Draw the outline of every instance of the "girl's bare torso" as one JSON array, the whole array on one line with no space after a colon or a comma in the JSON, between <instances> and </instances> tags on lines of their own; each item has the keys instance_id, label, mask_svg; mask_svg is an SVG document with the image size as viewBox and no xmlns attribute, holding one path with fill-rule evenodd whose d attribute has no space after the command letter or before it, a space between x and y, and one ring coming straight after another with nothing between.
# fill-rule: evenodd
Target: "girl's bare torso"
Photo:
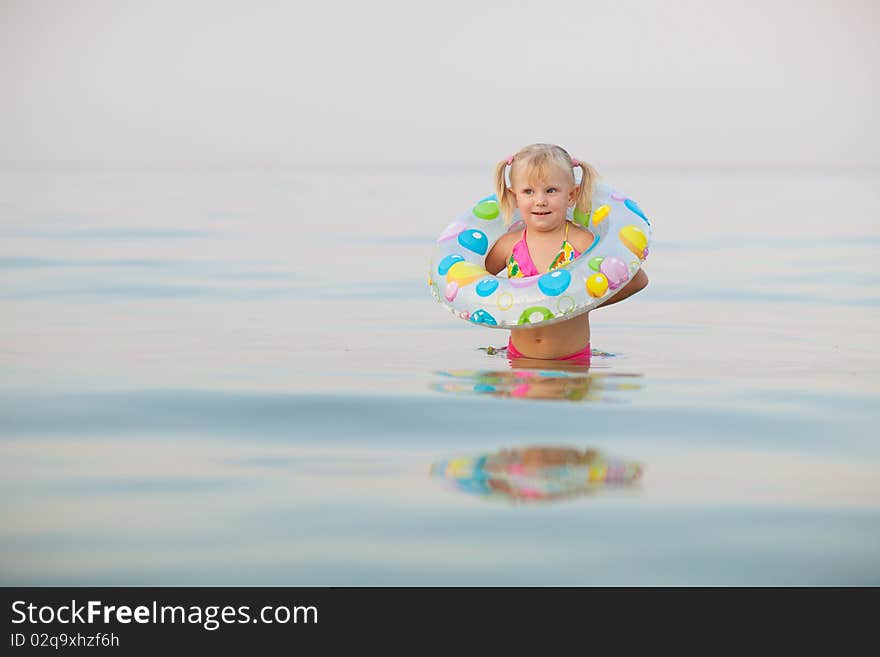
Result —
<instances>
[{"instance_id":1,"label":"girl's bare torso","mask_svg":"<svg viewBox=\"0 0 880 657\"><path fill-rule=\"evenodd\" d=\"M510 336L513 346L525 356L533 358L546 359L562 358L576 353L584 349L590 341L589 313L585 312L571 319L544 326L540 325L533 328L513 329Z\"/></svg>"}]
</instances>

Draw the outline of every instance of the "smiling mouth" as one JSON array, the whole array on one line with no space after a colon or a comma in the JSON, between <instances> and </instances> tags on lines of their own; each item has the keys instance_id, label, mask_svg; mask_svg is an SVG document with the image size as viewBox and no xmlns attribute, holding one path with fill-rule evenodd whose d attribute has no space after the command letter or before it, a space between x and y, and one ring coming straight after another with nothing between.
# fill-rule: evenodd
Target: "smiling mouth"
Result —
<instances>
[{"instance_id":1,"label":"smiling mouth","mask_svg":"<svg viewBox=\"0 0 880 657\"><path fill-rule=\"evenodd\" d=\"M544 211L546 212L532 212L532 214L541 215L547 215L552 213L548 211Z\"/></svg>"}]
</instances>

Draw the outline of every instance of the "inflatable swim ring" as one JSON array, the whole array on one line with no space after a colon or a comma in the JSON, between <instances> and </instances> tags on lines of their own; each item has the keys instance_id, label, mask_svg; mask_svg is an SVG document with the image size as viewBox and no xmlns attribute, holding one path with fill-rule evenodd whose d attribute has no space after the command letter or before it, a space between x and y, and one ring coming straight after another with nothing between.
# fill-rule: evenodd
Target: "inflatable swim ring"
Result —
<instances>
[{"instance_id":1,"label":"inflatable swim ring","mask_svg":"<svg viewBox=\"0 0 880 657\"><path fill-rule=\"evenodd\" d=\"M508 232L522 229L524 224L517 210L509 226L505 226L495 194L482 199L468 212L460 216L442 231L437 239L430 265L428 284L433 296L456 316L482 326L505 329L563 321L590 310L612 297L635 275L648 255L652 232L651 224L636 202L604 184L597 184L593 190L591 214L587 215L569 210L569 219L589 229L596 237L592 246L573 262L563 267L541 275L510 279L503 275L493 275L485 269L485 257L499 238Z\"/></svg>"}]
</instances>

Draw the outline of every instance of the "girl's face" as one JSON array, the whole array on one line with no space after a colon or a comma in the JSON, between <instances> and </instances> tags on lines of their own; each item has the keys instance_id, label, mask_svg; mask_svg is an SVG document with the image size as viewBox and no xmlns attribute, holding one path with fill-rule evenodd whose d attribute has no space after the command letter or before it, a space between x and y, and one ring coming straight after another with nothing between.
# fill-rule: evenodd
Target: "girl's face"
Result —
<instances>
[{"instance_id":1,"label":"girl's face","mask_svg":"<svg viewBox=\"0 0 880 657\"><path fill-rule=\"evenodd\" d=\"M528 229L540 231L554 231L564 224L567 217L567 209L574 206L579 189L574 183L571 175L557 169L551 169L544 178L529 180L530 176L521 174L511 181L512 185L510 189L515 195L517 207Z\"/></svg>"}]
</instances>

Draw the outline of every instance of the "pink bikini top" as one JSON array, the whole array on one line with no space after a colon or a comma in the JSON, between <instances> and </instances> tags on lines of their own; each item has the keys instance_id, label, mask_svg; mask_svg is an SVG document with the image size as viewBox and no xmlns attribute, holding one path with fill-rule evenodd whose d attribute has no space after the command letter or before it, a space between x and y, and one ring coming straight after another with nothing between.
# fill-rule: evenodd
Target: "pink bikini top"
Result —
<instances>
[{"instance_id":1,"label":"pink bikini top","mask_svg":"<svg viewBox=\"0 0 880 657\"><path fill-rule=\"evenodd\" d=\"M507 267L508 278L516 278L539 275L541 273L537 269L530 254L526 240L526 231L524 228L522 238L514 245ZM567 239L570 222L567 222L563 241L560 250L551 263L548 271L552 271L571 262L581 255Z\"/></svg>"}]
</instances>

